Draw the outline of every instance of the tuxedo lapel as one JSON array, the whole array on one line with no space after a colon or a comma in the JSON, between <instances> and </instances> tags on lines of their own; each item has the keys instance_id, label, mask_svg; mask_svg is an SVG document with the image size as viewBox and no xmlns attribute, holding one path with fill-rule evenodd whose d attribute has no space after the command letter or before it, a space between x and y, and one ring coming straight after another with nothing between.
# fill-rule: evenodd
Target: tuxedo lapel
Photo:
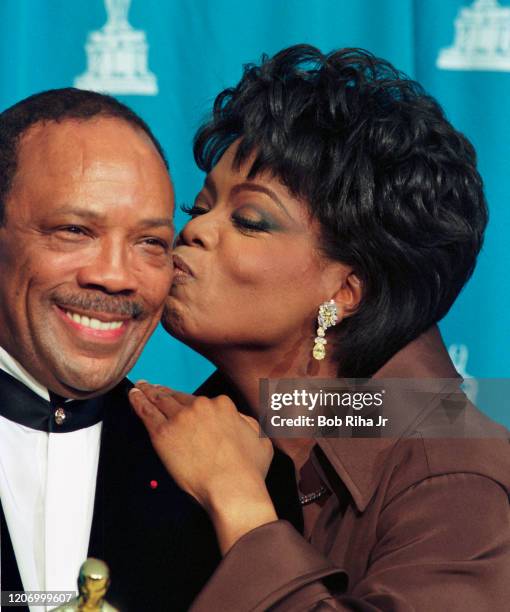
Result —
<instances>
[{"instance_id":1,"label":"tuxedo lapel","mask_svg":"<svg viewBox=\"0 0 510 612\"><path fill-rule=\"evenodd\" d=\"M111 573L111 586L107 596L108 601L125 612L144 610L174 612L187 610L194 598L214 569L220 558L213 529L207 516L194 500L182 491L168 474L153 449L145 428L128 404L125 388L110 397L104 416L89 555L103 559L109 565Z\"/></svg>"},{"instance_id":2,"label":"tuxedo lapel","mask_svg":"<svg viewBox=\"0 0 510 612\"><path fill-rule=\"evenodd\" d=\"M15 555L5 517L0 500L0 535L1 553L0 551L1 567L0 574L1 580L0 587L2 591L22 591L23 587L16 560ZM28 612L28 607L24 606L20 608L20 612Z\"/></svg>"},{"instance_id":3,"label":"tuxedo lapel","mask_svg":"<svg viewBox=\"0 0 510 612\"><path fill-rule=\"evenodd\" d=\"M24 591L13 547L1 501L0 498L0 590L5 591ZM1 409L5 409L7 405L14 410L19 407L21 400L17 393L11 393L6 398L6 381L8 380L21 396L33 395L26 387L0 370L0 397ZM29 612L29 608L25 606L20 606L20 612Z\"/></svg>"},{"instance_id":4,"label":"tuxedo lapel","mask_svg":"<svg viewBox=\"0 0 510 612\"><path fill-rule=\"evenodd\" d=\"M103 559L104 555L104 510L105 504L104 500L105 478L105 465L109 459L106 455L108 451L108 444L105 445L105 440L104 422L101 436L99 458L95 492L94 506L88 552L88 556Z\"/></svg>"},{"instance_id":5,"label":"tuxedo lapel","mask_svg":"<svg viewBox=\"0 0 510 612\"><path fill-rule=\"evenodd\" d=\"M132 410L127 398L127 392L131 384L125 381L105 396L105 410L103 419L93 515L88 554L104 560L111 569L111 586L107 595L108 601L123 612L139 612L144 609L153 612L184 612L209 578L221 558L212 526L205 512L194 500L180 489L168 474L154 451L144 426ZM0 505L2 564L2 589L23 590L5 519Z\"/></svg>"}]
</instances>

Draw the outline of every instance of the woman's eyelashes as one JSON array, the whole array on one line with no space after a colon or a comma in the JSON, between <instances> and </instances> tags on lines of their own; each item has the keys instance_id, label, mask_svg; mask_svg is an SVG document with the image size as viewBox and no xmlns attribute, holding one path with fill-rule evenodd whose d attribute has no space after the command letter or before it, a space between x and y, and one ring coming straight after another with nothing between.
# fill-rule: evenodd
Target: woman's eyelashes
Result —
<instances>
[{"instance_id":1,"label":"woman's eyelashes","mask_svg":"<svg viewBox=\"0 0 510 612\"><path fill-rule=\"evenodd\" d=\"M250 205L243 215L242 209L238 208L230 215L231 223L238 229L247 232L263 232L276 231L279 227L273 220L268 218ZM205 205L196 203L191 206L185 204L181 205L181 210L193 218L208 213L211 209Z\"/></svg>"},{"instance_id":2,"label":"woman's eyelashes","mask_svg":"<svg viewBox=\"0 0 510 612\"><path fill-rule=\"evenodd\" d=\"M187 214L193 218L194 217L207 213L209 209L203 206L198 206L197 204L189 205L185 204L181 204L180 209L186 214Z\"/></svg>"},{"instance_id":3,"label":"woman's eyelashes","mask_svg":"<svg viewBox=\"0 0 510 612\"><path fill-rule=\"evenodd\" d=\"M236 213L231 216L233 222L235 226L242 230L248 231L252 231L267 232L275 228L265 219L257 219L245 217Z\"/></svg>"}]
</instances>

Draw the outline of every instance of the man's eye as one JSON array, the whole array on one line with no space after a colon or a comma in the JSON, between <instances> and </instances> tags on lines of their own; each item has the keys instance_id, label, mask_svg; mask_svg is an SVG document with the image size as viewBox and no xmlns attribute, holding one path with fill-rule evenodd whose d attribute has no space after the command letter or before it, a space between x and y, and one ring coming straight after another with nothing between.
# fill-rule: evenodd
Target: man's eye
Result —
<instances>
[{"instance_id":1,"label":"man's eye","mask_svg":"<svg viewBox=\"0 0 510 612\"><path fill-rule=\"evenodd\" d=\"M206 213L210 211L207 208L195 205L190 206L190 205L183 204L180 207L183 212L191 216L191 217L195 217Z\"/></svg>"},{"instance_id":2,"label":"man's eye","mask_svg":"<svg viewBox=\"0 0 510 612\"><path fill-rule=\"evenodd\" d=\"M85 229L79 226L71 225L67 226L65 226L57 228L57 231L61 232L65 234L77 236L84 235L88 234L87 233Z\"/></svg>"},{"instance_id":3,"label":"man's eye","mask_svg":"<svg viewBox=\"0 0 510 612\"><path fill-rule=\"evenodd\" d=\"M164 240L158 238L152 237L148 237L143 240L144 244L155 249L159 249L161 250L168 251L169 247L168 243Z\"/></svg>"}]
</instances>

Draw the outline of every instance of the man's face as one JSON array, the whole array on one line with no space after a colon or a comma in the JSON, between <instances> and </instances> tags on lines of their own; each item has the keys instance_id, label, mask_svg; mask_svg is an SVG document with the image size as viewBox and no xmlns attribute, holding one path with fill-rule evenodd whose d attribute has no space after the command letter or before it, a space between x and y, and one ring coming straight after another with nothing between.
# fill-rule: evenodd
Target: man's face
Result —
<instances>
[{"instance_id":1,"label":"man's face","mask_svg":"<svg viewBox=\"0 0 510 612\"><path fill-rule=\"evenodd\" d=\"M173 238L173 190L164 164L150 140L143 132L118 119L96 118L88 121L69 120L36 124L21 139L18 150L18 168L6 202L6 220L0 231L0 344L40 382L55 392L70 397L82 397L97 394L114 386L133 365L157 323L172 279L172 266L169 253Z\"/></svg>"}]
</instances>

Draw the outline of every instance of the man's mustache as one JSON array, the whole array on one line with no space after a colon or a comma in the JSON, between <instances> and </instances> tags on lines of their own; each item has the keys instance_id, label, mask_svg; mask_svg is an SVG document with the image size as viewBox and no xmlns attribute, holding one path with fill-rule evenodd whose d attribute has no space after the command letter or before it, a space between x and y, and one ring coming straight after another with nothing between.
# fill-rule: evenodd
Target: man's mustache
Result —
<instances>
[{"instance_id":1,"label":"man's mustache","mask_svg":"<svg viewBox=\"0 0 510 612\"><path fill-rule=\"evenodd\" d=\"M52 299L62 308L79 308L87 311L100 312L111 314L115 314L137 318L144 314L145 310L142 303L139 301L119 296L109 296L105 294L94 292L75 293L63 292L57 292L52 295Z\"/></svg>"}]
</instances>

